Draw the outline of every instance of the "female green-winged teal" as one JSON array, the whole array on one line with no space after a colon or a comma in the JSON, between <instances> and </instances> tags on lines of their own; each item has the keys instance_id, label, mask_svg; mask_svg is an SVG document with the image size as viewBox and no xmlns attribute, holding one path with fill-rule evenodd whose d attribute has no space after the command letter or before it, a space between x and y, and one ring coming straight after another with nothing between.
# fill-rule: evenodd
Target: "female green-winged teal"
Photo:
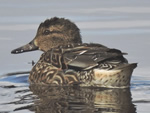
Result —
<instances>
[{"instance_id":1,"label":"female green-winged teal","mask_svg":"<svg viewBox=\"0 0 150 113\"><path fill-rule=\"evenodd\" d=\"M108 48L108 47L99 44L89 43L91 44L82 43L80 32L77 26L73 23L67 19L54 17L55 18L48 19L41 23L39 27L36 35L34 39L29 43L10 52L16 54L36 50L40 50L44 51L36 65L32 69L30 73L29 80L32 83L52 84L57 85L73 85L75 84L81 86L88 86L109 87L130 87L130 80L133 69L138 65L135 63L129 64L127 60L122 56L126 53L122 53L120 50Z\"/></svg>"}]
</instances>

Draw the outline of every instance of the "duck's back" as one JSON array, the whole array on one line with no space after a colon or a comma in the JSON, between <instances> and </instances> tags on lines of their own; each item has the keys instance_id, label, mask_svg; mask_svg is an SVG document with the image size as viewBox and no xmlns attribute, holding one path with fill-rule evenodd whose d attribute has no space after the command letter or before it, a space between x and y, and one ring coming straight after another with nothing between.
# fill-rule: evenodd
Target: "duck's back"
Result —
<instances>
[{"instance_id":1,"label":"duck's back","mask_svg":"<svg viewBox=\"0 0 150 113\"><path fill-rule=\"evenodd\" d=\"M106 68L106 65L107 65L109 69L114 67L118 64L125 63L127 63L127 60L122 56L126 53L123 53L119 50L115 49L111 49L99 44L73 44L75 45L70 44L72 45L63 46L63 47L61 46L57 48L54 48L43 54L40 60L42 60L45 62L51 63L55 66L59 68L66 69L73 69L79 71L83 70L87 70L98 67L104 68ZM105 66L103 67L102 66L102 64L105 64Z\"/></svg>"}]
</instances>

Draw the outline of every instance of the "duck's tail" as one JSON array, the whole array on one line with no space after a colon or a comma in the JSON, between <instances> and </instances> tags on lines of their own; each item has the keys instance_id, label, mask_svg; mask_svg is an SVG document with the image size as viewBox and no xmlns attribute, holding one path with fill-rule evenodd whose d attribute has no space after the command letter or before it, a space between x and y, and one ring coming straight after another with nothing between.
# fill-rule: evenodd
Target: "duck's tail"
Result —
<instances>
[{"instance_id":1,"label":"duck's tail","mask_svg":"<svg viewBox=\"0 0 150 113\"><path fill-rule=\"evenodd\" d=\"M95 69L94 72L94 78L95 80L93 81L96 86L104 87L119 88L126 88L130 86L130 82L132 73L134 69L135 68L137 67L137 63L133 63L131 64L125 64L121 65L116 68L111 70Z\"/></svg>"}]
</instances>

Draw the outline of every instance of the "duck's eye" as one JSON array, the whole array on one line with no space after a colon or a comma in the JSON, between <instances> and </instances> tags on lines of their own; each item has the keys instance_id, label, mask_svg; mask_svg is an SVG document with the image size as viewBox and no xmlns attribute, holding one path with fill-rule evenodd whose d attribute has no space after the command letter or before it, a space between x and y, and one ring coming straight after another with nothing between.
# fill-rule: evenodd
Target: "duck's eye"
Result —
<instances>
[{"instance_id":1,"label":"duck's eye","mask_svg":"<svg viewBox=\"0 0 150 113\"><path fill-rule=\"evenodd\" d=\"M51 34L50 33L50 31L48 30L46 30L42 33L45 35Z\"/></svg>"}]
</instances>

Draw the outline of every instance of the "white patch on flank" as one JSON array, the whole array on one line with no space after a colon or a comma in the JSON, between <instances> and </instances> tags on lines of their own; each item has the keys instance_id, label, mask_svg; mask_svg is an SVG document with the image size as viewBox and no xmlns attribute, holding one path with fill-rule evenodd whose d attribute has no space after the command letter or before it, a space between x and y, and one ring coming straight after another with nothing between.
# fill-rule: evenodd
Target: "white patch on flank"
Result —
<instances>
[{"instance_id":1,"label":"white patch on flank","mask_svg":"<svg viewBox=\"0 0 150 113\"><path fill-rule=\"evenodd\" d=\"M93 80L94 84L98 84L96 85L100 84L105 86L107 84L103 84L107 81L112 82L113 83L116 78L116 76L114 76L120 72L120 70L110 70L98 69L94 69L94 82ZM109 85L107 86L110 86L110 82ZM112 78L114 79L111 79ZM113 81L110 81L111 80Z\"/></svg>"},{"instance_id":2,"label":"white patch on flank","mask_svg":"<svg viewBox=\"0 0 150 113\"><path fill-rule=\"evenodd\" d=\"M98 69L94 69L94 74L109 75L113 75L120 72L120 70L110 70Z\"/></svg>"}]
</instances>

